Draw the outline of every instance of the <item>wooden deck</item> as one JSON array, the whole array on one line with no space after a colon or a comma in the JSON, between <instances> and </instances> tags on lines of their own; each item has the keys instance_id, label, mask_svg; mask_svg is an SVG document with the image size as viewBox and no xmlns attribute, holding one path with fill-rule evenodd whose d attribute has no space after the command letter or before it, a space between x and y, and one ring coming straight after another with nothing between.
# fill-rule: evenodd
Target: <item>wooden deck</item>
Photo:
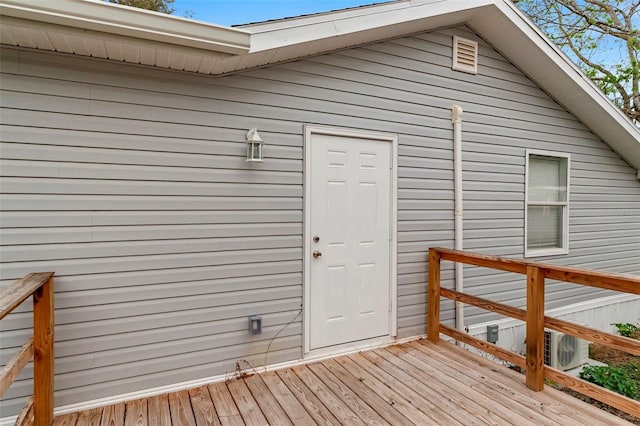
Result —
<instances>
[{"instance_id":1,"label":"wooden deck","mask_svg":"<svg viewBox=\"0 0 640 426\"><path fill-rule=\"evenodd\" d=\"M53 425L292 425L332 424L361 425L385 424L400 425L590 425L631 424L547 386L543 392L533 392L524 386L524 376L445 342L435 344L424 340L374 350L291 368L249 376L173 393L57 417Z\"/></svg>"}]
</instances>

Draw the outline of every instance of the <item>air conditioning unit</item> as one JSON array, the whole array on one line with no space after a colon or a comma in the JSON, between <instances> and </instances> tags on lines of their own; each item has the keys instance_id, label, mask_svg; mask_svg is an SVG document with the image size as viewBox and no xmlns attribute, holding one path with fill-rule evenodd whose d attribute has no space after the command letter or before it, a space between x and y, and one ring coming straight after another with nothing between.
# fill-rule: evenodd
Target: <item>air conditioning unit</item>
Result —
<instances>
[{"instance_id":1,"label":"air conditioning unit","mask_svg":"<svg viewBox=\"0 0 640 426\"><path fill-rule=\"evenodd\" d=\"M574 336L551 330L545 330L545 337L544 360L545 364L553 368L563 371L569 370L580 366L586 363L588 359L588 354L589 346L588 341L578 338Z\"/></svg>"}]
</instances>

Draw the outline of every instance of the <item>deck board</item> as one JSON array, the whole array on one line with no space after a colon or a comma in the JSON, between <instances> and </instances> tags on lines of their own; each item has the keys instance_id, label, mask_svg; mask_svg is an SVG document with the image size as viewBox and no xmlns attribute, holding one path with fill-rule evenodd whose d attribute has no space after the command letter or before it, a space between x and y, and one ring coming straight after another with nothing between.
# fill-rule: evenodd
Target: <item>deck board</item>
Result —
<instances>
[{"instance_id":1,"label":"deck board","mask_svg":"<svg viewBox=\"0 0 640 426\"><path fill-rule=\"evenodd\" d=\"M260 407L264 416L269 424L286 425L292 425L291 421L286 413L277 401L273 394L271 394L260 375L255 374L244 378L244 381L257 403Z\"/></svg>"},{"instance_id":2,"label":"deck board","mask_svg":"<svg viewBox=\"0 0 640 426\"><path fill-rule=\"evenodd\" d=\"M140 399L126 402L125 409L125 420L124 422L125 426L131 426L148 425L148 420L147 415L148 399Z\"/></svg>"},{"instance_id":3,"label":"deck board","mask_svg":"<svg viewBox=\"0 0 640 426\"><path fill-rule=\"evenodd\" d=\"M527 388L524 383L523 376L516 372L505 368L497 369L495 363L456 346L450 345L449 351L443 351L439 345L424 345L426 353L454 359L468 369L465 373L476 370L482 372L491 378L490 383L498 383L503 385L514 399L524 405L530 406L538 413L542 412L556 416L556 421L563 424L605 425L614 424L620 419L593 406L582 402L565 393L548 388L550 392L535 392ZM627 421L621 424L629 424Z\"/></svg>"},{"instance_id":4,"label":"deck board","mask_svg":"<svg viewBox=\"0 0 640 426\"><path fill-rule=\"evenodd\" d=\"M354 376L333 359L323 363L323 364L339 381L343 383L366 404L373 409L376 414L390 424L406 424L410 421L403 414L392 405L390 401L377 393L371 392L367 386L363 383L362 378Z\"/></svg>"},{"instance_id":5,"label":"deck board","mask_svg":"<svg viewBox=\"0 0 640 426\"><path fill-rule=\"evenodd\" d=\"M229 426L244 425L244 423L232 396L225 383L220 382L208 386L208 388L221 423L224 426Z\"/></svg>"},{"instance_id":6,"label":"deck board","mask_svg":"<svg viewBox=\"0 0 640 426\"><path fill-rule=\"evenodd\" d=\"M302 424L309 425L313 425L315 422L312 417L305 409L285 383L279 378L275 372L266 372L261 375L264 382L270 392L288 416L294 425L298 425ZM322 424L326 424L324 421Z\"/></svg>"},{"instance_id":7,"label":"deck board","mask_svg":"<svg viewBox=\"0 0 640 426\"><path fill-rule=\"evenodd\" d=\"M125 403L119 403L104 408L102 415L101 422L101 426L124 426L125 410Z\"/></svg>"},{"instance_id":8,"label":"deck board","mask_svg":"<svg viewBox=\"0 0 640 426\"><path fill-rule=\"evenodd\" d=\"M303 382L321 401L327 408L338 420L341 424L351 426L362 426L366 423L355 415L355 414L341 398L337 395L319 378L310 370L305 366L292 368L293 371Z\"/></svg>"},{"instance_id":9,"label":"deck board","mask_svg":"<svg viewBox=\"0 0 640 426\"><path fill-rule=\"evenodd\" d=\"M456 358L442 354L436 351L431 351L417 356L423 360L425 356L429 356L436 360L440 361L444 372L451 374L464 369L466 376L474 381L472 386L482 394L494 401L502 401L506 400L514 402L518 402L518 404L513 403L508 405L507 409L518 415L518 424L523 424L534 425L539 424L541 414L546 418L545 422L548 424L566 424L566 419L564 417L531 408L526 404L532 400L528 399L520 398L518 393L514 392L497 381L488 379L490 377L484 370L479 370L477 365L466 365L462 363L460 357ZM416 348L422 350L422 346L417 344Z\"/></svg>"},{"instance_id":10,"label":"deck board","mask_svg":"<svg viewBox=\"0 0 640 426\"><path fill-rule=\"evenodd\" d=\"M436 404L436 408L452 416L453 421L463 425L476 425L485 424L464 408L462 404L456 402L446 387L442 387L436 382L434 382L427 378L426 383L415 377L416 373L410 374L410 367L406 363L394 362L394 357L384 349L378 352L364 353L365 357L382 368L388 373L398 378Z\"/></svg>"},{"instance_id":11,"label":"deck board","mask_svg":"<svg viewBox=\"0 0 640 426\"><path fill-rule=\"evenodd\" d=\"M439 366L438 371L431 367L428 372L433 376L439 376L443 373L448 377L455 378L451 381L447 381L449 385L465 395L466 398L474 402L481 401L488 396L480 388L483 382L469 372L462 376L457 374L460 370L459 368L451 367L448 363L443 361ZM519 406L513 403L508 407L501 405L502 398L491 398L489 403L482 404L478 403L474 403L474 409L482 410L485 409L485 418L489 419L498 423L506 421L512 424L535 426L535 422L520 414ZM404 352L401 357L417 368L423 368L430 359L415 347L406 346L401 349ZM551 419L546 424L558 424Z\"/></svg>"},{"instance_id":12,"label":"deck board","mask_svg":"<svg viewBox=\"0 0 640 426\"><path fill-rule=\"evenodd\" d=\"M317 396L291 369L277 371L277 375L294 395L312 418L319 425L340 425L339 421Z\"/></svg>"},{"instance_id":13,"label":"deck board","mask_svg":"<svg viewBox=\"0 0 640 426\"><path fill-rule=\"evenodd\" d=\"M168 426L209 425L233 426L250 425L350 425L399 424L494 425L622 425L630 423L547 386L542 392L533 392L525 386L523 375L444 341L437 344L421 340L260 374L240 377L195 388L55 417L54 426L114 425Z\"/></svg>"},{"instance_id":14,"label":"deck board","mask_svg":"<svg viewBox=\"0 0 640 426\"><path fill-rule=\"evenodd\" d=\"M268 424L258 404L242 379L230 381L227 386L245 423L250 424L261 425Z\"/></svg>"},{"instance_id":15,"label":"deck board","mask_svg":"<svg viewBox=\"0 0 640 426\"><path fill-rule=\"evenodd\" d=\"M64 415L58 416L54 419L53 426L75 426L77 422L78 417L78 413L72 413Z\"/></svg>"},{"instance_id":16,"label":"deck board","mask_svg":"<svg viewBox=\"0 0 640 426\"><path fill-rule=\"evenodd\" d=\"M78 426L99 426L101 421L102 415L104 408L95 408L93 409L87 410L79 413L78 418L76 424Z\"/></svg>"},{"instance_id":17,"label":"deck board","mask_svg":"<svg viewBox=\"0 0 640 426\"><path fill-rule=\"evenodd\" d=\"M389 424L381 417L364 401L342 381L335 377L323 363L314 363L307 366L320 380L352 410L358 418L368 425L384 425Z\"/></svg>"},{"instance_id":18,"label":"deck board","mask_svg":"<svg viewBox=\"0 0 640 426\"><path fill-rule=\"evenodd\" d=\"M202 386L202 387L191 389L188 392L190 399L196 424L218 426L221 424L216 413L213 402L207 387Z\"/></svg>"},{"instance_id":19,"label":"deck board","mask_svg":"<svg viewBox=\"0 0 640 426\"><path fill-rule=\"evenodd\" d=\"M148 415L147 417L149 426L171 426L171 416L168 399L168 394L162 394L148 398L147 405Z\"/></svg>"},{"instance_id":20,"label":"deck board","mask_svg":"<svg viewBox=\"0 0 640 426\"><path fill-rule=\"evenodd\" d=\"M394 390L378 379L379 376L372 375L366 367L360 365L350 358L343 357L333 361L342 366L347 371L351 373L366 387L361 390L362 394L373 392L375 395L379 395L383 403L398 411L403 416L396 419L385 418L389 421L396 424L395 421L404 421L406 424L406 419L415 424L430 424L437 420L428 416L427 413L422 412L418 405L411 405L411 398L407 395L403 395Z\"/></svg>"},{"instance_id":21,"label":"deck board","mask_svg":"<svg viewBox=\"0 0 640 426\"><path fill-rule=\"evenodd\" d=\"M451 416L451 412L447 412L437 405L437 401L430 397L430 393L424 393L420 392L411 386L411 382L398 378L384 370L379 364L384 364L384 359L372 362L362 354L356 354L347 357L354 360L371 374L378 378L383 383L405 398L420 411L427 415L431 419L425 424L433 424L461 425L464 424Z\"/></svg>"},{"instance_id":22,"label":"deck board","mask_svg":"<svg viewBox=\"0 0 640 426\"><path fill-rule=\"evenodd\" d=\"M169 395L169 404L171 413L172 423L188 426L195 426L196 424L191 405L191 401L187 390L182 390L182 391L171 393Z\"/></svg>"}]
</instances>

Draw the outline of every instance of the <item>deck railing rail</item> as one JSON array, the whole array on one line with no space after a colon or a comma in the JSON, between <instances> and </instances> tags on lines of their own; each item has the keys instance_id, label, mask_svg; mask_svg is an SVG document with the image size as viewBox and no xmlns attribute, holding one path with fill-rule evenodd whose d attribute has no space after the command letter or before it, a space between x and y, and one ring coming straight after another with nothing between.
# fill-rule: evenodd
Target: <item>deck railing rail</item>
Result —
<instances>
[{"instance_id":1,"label":"deck railing rail","mask_svg":"<svg viewBox=\"0 0 640 426\"><path fill-rule=\"evenodd\" d=\"M33 295L33 336L28 338L19 350L0 371L0 397L2 397L33 356L34 382L33 396L29 398L17 418L15 425L32 424L38 426L51 425L53 418L54 345L53 291L54 287L53 272L30 273L0 292L0 319L2 319L28 298Z\"/></svg>"},{"instance_id":2,"label":"deck railing rail","mask_svg":"<svg viewBox=\"0 0 640 426\"><path fill-rule=\"evenodd\" d=\"M428 313L427 322L428 340L437 342L441 333L520 367L526 370L526 386L535 391L543 390L545 378L640 418L640 402L578 378L573 377L544 364L544 328L558 331L640 356L640 341L608 333L544 315L545 279L550 279L640 295L640 277L587 270L472 253L442 248L430 248L428 263ZM527 281L526 310L517 308L460 292L440 288L441 260L457 262L526 275ZM447 326L440 323L440 297L472 305L526 322L526 357Z\"/></svg>"}]
</instances>

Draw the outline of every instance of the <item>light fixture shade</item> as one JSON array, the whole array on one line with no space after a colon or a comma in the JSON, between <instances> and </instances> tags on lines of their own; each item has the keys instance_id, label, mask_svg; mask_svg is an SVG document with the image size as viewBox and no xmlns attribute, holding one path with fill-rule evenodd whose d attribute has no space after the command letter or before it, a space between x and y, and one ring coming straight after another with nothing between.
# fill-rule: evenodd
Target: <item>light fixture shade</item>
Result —
<instances>
[{"instance_id":1,"label":"light fixture shade","mask_svg":"<svg viewBox=\"0 0 640 426\"><path fill-rule=\"evenodd\" d=\"M246 137L247 149L247 153L246 162L262 162L263 148L263 141L255 127L248 131Z\"/></svg>"}]
</instances>

